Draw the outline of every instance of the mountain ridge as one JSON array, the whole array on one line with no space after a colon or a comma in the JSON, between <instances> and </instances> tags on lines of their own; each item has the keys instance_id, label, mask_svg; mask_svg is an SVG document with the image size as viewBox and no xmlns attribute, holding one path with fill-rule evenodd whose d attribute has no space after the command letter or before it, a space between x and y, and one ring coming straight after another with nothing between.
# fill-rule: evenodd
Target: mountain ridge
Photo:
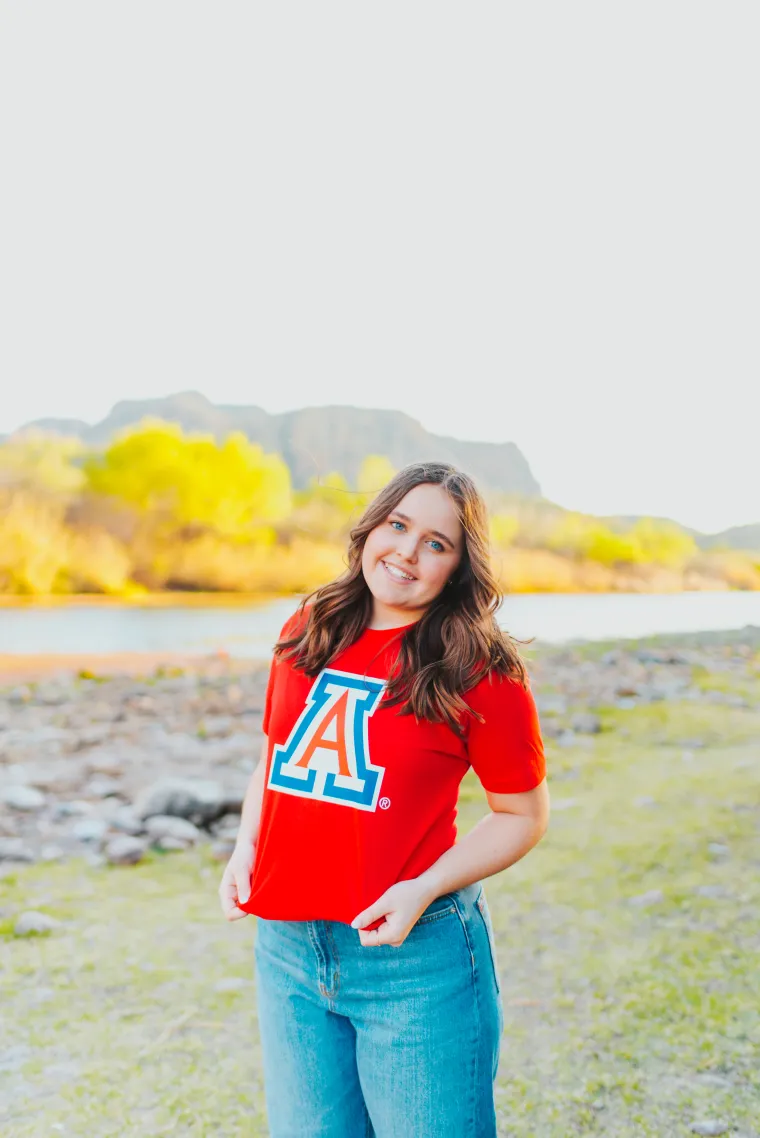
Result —
<instances>
[{"instance_id":1,"label":"mountain ridge","mask_svg":"<svg viewBox=\"0 0 760 1138\"><path fill-rule=\"evenodd\" d=\"M215 404L198 391L184 391L160 398L118 401L105 418L92 425L79 420L46 418L28 422L12 434L16 435L36 429L74 436L91 446L103 446L117 432L150 417L178 423L185 432L202 432L220 439L238 430L266 451L280 453L290 468L295 487L305 487L312 477L320 478L336 470L353 484L366 454L383 454L398 468L418 460L436 460L449 462L469 471L485 488L539 498L542 492L524 456L515 443L472 442L429 433L419 422L401 411L359 408L343 405L312 407L273 414L256 405Z\"/></svg>"}]
</instances>

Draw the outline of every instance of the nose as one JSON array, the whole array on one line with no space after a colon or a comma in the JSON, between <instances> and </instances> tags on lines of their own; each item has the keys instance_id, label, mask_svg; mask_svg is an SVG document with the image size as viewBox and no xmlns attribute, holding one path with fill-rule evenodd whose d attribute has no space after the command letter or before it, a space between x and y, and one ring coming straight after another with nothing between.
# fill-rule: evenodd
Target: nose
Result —
<instances>
[{"instance_id":1,"label":"nose","mask_svg":"<svg viewBox=\"0 0 760 1138\"><path fill-rule=\"evenodd\" d=\"M413 563L417 561L417 542L413 535L409 533L400 533L397 535L396 550L397 556L401 559Z\"/></svg>"}]
</instances>

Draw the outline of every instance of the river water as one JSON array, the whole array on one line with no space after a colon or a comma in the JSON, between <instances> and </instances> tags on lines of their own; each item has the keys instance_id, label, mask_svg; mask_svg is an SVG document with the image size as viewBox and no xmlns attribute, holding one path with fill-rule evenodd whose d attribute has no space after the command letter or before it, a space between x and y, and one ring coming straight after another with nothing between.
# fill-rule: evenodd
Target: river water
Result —
<instances>
[{"instance_id":1,"label":"river water","mask_svg":"<svg viewBox=\"0 0 760 1138\"><path fill-rule=\"evenodd\" d=\"M261 604L242 605L239 601L205 607L194 605L165 607L73 604L57 607L0 608L0 653L38 654L65 653L175 652L186 654L203 654L222 650L237 656L266 659L286 617L295 609L298 599L287 597ZM591 594L587 595L523 594L507 597L498 616L502 625L518 638L550 642L638 637L660 633L731 629L760 624L760 592L693 592L676 594Z\"/></svg>"}]
</instances>

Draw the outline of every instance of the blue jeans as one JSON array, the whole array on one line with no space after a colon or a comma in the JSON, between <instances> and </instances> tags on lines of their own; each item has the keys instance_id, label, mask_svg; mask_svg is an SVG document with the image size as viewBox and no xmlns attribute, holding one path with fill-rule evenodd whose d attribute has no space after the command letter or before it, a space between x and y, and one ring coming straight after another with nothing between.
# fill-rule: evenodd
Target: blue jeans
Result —
<instances>
[{"instance_id":1,"label":"blue jeans","mask_svg":"<svg viewBox=\"0 0 760 1138\"><path fill-rule=\"evenodd\" d=\"M255 953L259 1027L262 1041L266 1102L271 1138L496 1138L494 1090L503 1020L491 920L481 882L438 898L425 910L401 946L362 947L357 930L339 921L282 921L257 918Z\"/></svg>"}]
</instances>

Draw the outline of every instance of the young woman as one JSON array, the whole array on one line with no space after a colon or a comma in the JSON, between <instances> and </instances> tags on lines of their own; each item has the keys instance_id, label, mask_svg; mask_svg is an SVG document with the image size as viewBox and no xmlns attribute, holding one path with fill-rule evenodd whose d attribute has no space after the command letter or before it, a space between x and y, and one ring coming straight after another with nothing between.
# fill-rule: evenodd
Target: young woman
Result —
<instances>
[{"instance_id":1,"label":"young woman","mask_svg":"<svg viewBox=\"0 0 760 1138\"><path fill-rule=\"evenodd\" d=\"M266 743L245 799L238 842L220 884L221 907L228 920L257 915L255 962L267 1110L272 1138L490 1138L497 1133L493 1090L503 1023L491 920L481 881L521 859L541 839L549 818L544 759L536 709L517 648L494 620L499 594L488 562L486 509L470 477L442 463L416 463L398 473L371 504L351 534L346 573L308 598L282 630L269 677L263 725ZM461 841L455 841L458 786L471 765L483 786L490 811Z\"/></svg>"}]
</instances>

